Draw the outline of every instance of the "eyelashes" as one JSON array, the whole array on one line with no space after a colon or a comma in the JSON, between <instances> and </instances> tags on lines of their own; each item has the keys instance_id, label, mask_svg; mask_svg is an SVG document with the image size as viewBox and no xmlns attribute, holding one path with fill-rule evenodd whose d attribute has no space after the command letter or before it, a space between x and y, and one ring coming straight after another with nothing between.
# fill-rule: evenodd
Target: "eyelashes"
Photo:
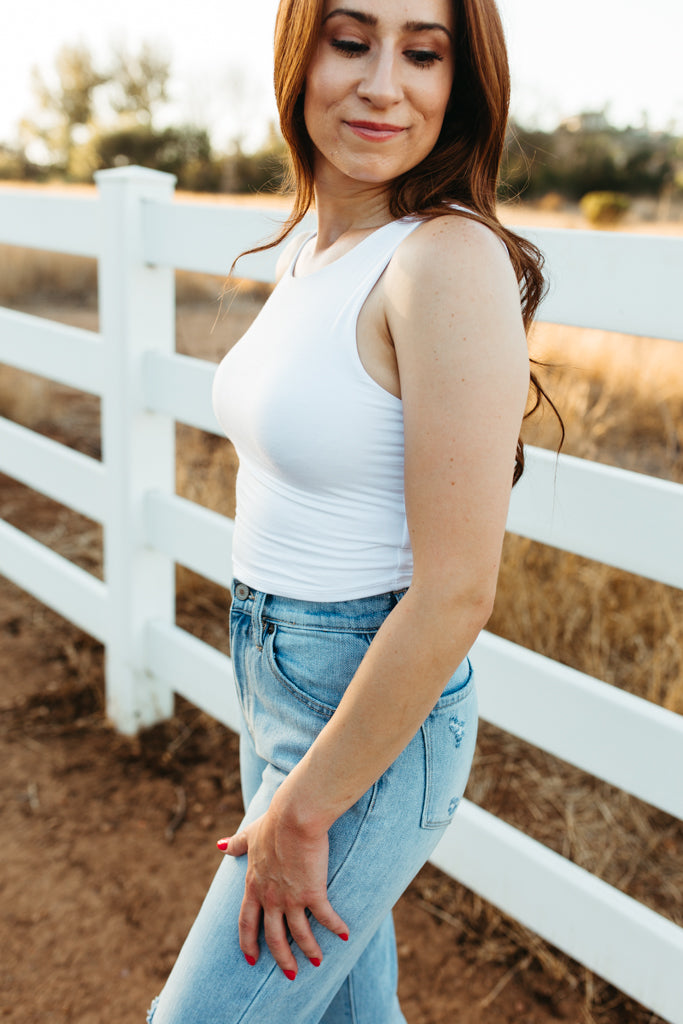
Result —
<instances>
[{"instance_id":1,"label":"eyelashes","mask_svg":"<svg viewBox=\"0 0 683 1024\"><path fill-rule=\"evenodd\" d=\"M408 54L416 65L416 66L425 68L432 66L437 62L443 61L443 56L432 51L417 50L415 51L408 51Z\"/></svg>"},{"instance_id":2,"label":"eyelashes","mask_svg":"<svg viewBox=\"0 0 683 1024\"><path fill-rule=\"evenodd\" d=\"M433 51L423 50L405 50L405 55L417 68L424 69L431 67L437 62L443 61L443 56ZM367 44L352 40L332 39L331 44L334 49L345 57L352 58L368 52L369 48Z\"/></svg>"},{"instance_id":3,"label":"eyelashes","mask_svg":"<svg viewBox=\"0 0 683 1024\"><path fill-rule=\"evenodd\" d=\"M330 42L333 48L347 56L354 56L366 52L370 48L365 44L355 41L334 39Z\"/></svg>"}]
</instances>

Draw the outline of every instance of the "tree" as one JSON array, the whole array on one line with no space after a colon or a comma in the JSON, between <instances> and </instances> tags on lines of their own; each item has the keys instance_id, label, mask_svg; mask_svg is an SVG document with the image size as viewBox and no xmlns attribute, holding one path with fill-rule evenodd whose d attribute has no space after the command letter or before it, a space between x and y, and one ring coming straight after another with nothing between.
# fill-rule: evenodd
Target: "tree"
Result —
<instances>
[{"instance_id":1,"label":"tree","mask_svg":"<svg viewBox=\"0 0 683 1024\"><path fill-rule=\"evenodd\" d=\"M288 163L288 152L281 135L275 124L271 122L267 139L258 151L248 154L243 151L239 140L234 140L231 153L225 157L224 168L223 187L225 191L237 193L262 191L269 192L278 191L282 186L286 178Z\"/></svg>"},{"instance_id":2,"label":"tree","mask_svg":"<svg viewBox=\"0 0 683 1024\"><path fill-rule=\"evenodd\" d=\"M114 111L122 117L147 126L151 126L156 108L168 100L167 90L170 73L170 59L150 43L144 42L136 55L121 48L115 50L114 63L110 73L112 92L111 105Z\"/></svg>"},{"instance_id":3,"label":"tree","mask_svg":"<svg viewBox=\"0 0 683 1024\"><path fill-rule=\"evenodd\" d=\"M675 152L676 138L665 133L653 133L641 128L619 129L609 124L603 112L578 115L562 123L552 132L528 131L518 125L511 124L501 167L503 185L500 197L522 195L529 200L554 192L576 201L589 192L617 192L635 195L658 195L675 180L676 157Z\"/></svg>"},{"instance_id":4,"label":"tree","mask_svg":"<svg viewBox=\"0 0 683 1024\"><path fill-rule=\"evenodd\" d=\"M96 68L90 50L83 44L62 47L56 56L54 82L50 84L37 68L33 68L33 88L40 112L34 119L24 119L21 125L22 136L28 142L38 139L43 143L53 169L80 180L89 178L92 171L98 167L96 140L106 131L99 122L109 106L109 129L115 132L125 128L143 127L151 132L154 114L167 99L167 90L170 73L170 60L150 43L143 43L139 51L134 53L121 48L115 51L110 67L107 71ZM95 94L97 90L108 104L98 104L96 115Z\"/></svg>"},{"instance_id":5,"label":"tree","mask_svg":"<svg viewBox=\"0 0 683 1024\"><path fill-rule=\"evenodd\" d=\"M168 172L177 176L179 187L195 190L217 191L221 183L222 165L212 157L210 140L206 130L192 126L169 127L162 130L156 130L148 126L138 124L103 133L93 138L84 157L90 160L93 169L129 164L136 164Z\"/></svg>"},{"instance_id":6,"label":"tree","mask_svg":"<svg viewBox=\"0 0 683 1024\"><path fill-rule=\"evenodd\" d=\"M25 120L22 124L23 131L42 140L55 163L65 171L68 166L72 150L77 141L76 135L79 128L87 128L93 123L94 93L108 78L95 69L90 51L84 44L64 45L58 52L55 63L56 83L53 87L47 83L39 70L35 66L32 73L33 89L41 110L47 116L44 121Z\"/></svg>"}]
</instances>

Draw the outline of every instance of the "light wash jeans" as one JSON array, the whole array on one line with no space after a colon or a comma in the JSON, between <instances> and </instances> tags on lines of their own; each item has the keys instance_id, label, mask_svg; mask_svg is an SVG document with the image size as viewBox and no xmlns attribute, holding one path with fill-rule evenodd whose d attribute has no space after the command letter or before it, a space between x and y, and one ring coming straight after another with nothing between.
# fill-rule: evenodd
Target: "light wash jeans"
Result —
<instances>
[{"instance_id":1,"label":"light wash jeans","mask_svg":"<svg viewBox=\"0 0 683 1024\"><path fill-rule=\"evenodd\" d=\"M293 945L299 973L293 982L286 978L263 943L257 966L248 966L238 945L238 922L248 858L225 857L160 997L154 1001L147 1020L157 1024L406 1024L397 997L397 960L391 908L430 855L453 816L465 788L474 751L477 725L477 702L471 666L466 658L452 677L432 713L394 764L331 828L328 882L329 901L349 927L350 939L346 943L311 919L312 928L323 953L323 964L317 968ZM243 794L247 810L243 825L263 814L279 784L304 754L332 714L381 623L403 596L403 591L330 604L267 596L235 581L230 619L231 647L239 698L245 721L240 747Z\"/></svg>"}]
</instances>

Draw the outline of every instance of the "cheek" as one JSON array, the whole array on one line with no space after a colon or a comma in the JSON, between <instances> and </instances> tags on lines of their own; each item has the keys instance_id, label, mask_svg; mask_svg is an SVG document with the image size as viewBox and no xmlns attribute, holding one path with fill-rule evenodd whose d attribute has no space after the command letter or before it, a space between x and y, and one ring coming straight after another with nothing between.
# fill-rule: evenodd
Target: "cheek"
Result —
<instances>
[{"instance_id":1,"label":"cheek","mask_svg":"<svg viewBox=\"0 0 683 1024\"><path fill-rule=\"evenodd\" d=\"M444 121L450 98L451 89L449 81L437 94L431 93L425 100L423 111L425 121L438 138L439 134Z\"/></svg>"},{"instance_id":2,"label":"cheek","mask_svg":"<svg viewBox=\"0 0 683 1024\"><path fill-rule=\"evenodd\" d=\"M315 95L311 95L307 89L304 99L304 106L303 110L305 127L310 138L316 145L320 139L322 129L319 109Z\"/></svg>"},{"instance_id":3,"label":"cheek","mask_svg":"<svg viewBox=\"0 0 683 1024\"><path fill-rule=\"evenodd\" d=\"M334 84L324 69L318 68L307 76L304 98L304 119L309 135L313 138L325 128L325 116L329 111L334 101Z\"/></svg>"}]
</instances>

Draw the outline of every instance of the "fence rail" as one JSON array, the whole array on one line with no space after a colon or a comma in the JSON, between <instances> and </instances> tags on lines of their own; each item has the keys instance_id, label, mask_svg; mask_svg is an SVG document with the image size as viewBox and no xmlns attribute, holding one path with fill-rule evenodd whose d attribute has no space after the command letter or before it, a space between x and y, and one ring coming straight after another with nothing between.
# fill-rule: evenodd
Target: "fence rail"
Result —
<instances>
[{"instance_id":1,"label":"fence rail","mask_svg":"<svg viewBox=\"0 0 683 1024\"><path fill-rule=\"evenodd\" d=\"M50 321L39 317L0 308L0 361L77 389L100 395L104 389L104 347L100 334Z\"/></svg>"},{"instance_id":2,"label":"fence rail","mask_svg":"<svg viewBox=\"0 0 683 1024\"><path fill-rule=\"evenodd\" d=\"M551 452L530 448L527 469L521 482L513 490L507 527L513 533L679 588L683 588L683 557L681 553L681 525L683 521L683 486L677 483L565 455L556 459Z\"/></svg>"},{"instance_id":3,"label":"fence rail","mask_svg":"<svg viewBox=\"0 0 683 1024\"><path fill-rule=\"evenodd\" d=\"M129 167L98 175L99 199L0 193L0 242L99 257L100 334L0 309L0 361L102 396L103 461L91 459L0 418L0 470L104 524L105 583L5 523L0 523L0 572L106 644L107 711L120 730L130 733L171 713L174 692L181 694L233 729L240 727L230 660L174 624L174 563L180 563L218 583L229 584L232 522L174 494L174 422L221 434L210 404L213 365L174 352L173 268L224 274L240 251L273 234L278 222L275 212L172 202L173 179L165 175ZM674 1024L683 1024L683 929L466 800L436 852L432 862ZM485 632L475 644L482 718L672 814L683 818L683 717ZM676 587L683 588L683 485L581 460L529 449L526 475L513 493L508 530ZM523 232L545 251L554 283L541 314L552 321L683 341L683 324L677 298L683 274L683 239L540 230ZM276 252L249 255L239 264L238 275L272 281Z\"/></svg>"},{"instance_id":4,"label":"fence rail","mask_svg":"<svg viewBox=\"0 0 683 1024\"><path fill-rule=\"evenodd\" d=\"M72 450L59 443L43 437L0 416L0 470L32 488L96 521L103 522L106 517L105 492L105 473L103 465L95 459Z\"/></svg>"},{"instance_id":5,"label":"fence rail","mask_svg":"<svg viewBox=\"0 0 683 1024\"><path fill-rule=\"evenodd\" d=\"M108 612L107 589L105 584L13 526L0 521L0 564L2 574L104 644L108 643L110 635Z\"/></svg>"},{"instance_id":6,"label":"fence rail","mask_svg":"<svg viewBox=\"0 0 683 1024\"><path fill-rule=\"evenodd\" d=\"M99 257L103 244L100 215L100 203L96 198L46 195L35 192L3 190L0 194L0 243L89 257Z\"/></svg>"}]
</instances>

